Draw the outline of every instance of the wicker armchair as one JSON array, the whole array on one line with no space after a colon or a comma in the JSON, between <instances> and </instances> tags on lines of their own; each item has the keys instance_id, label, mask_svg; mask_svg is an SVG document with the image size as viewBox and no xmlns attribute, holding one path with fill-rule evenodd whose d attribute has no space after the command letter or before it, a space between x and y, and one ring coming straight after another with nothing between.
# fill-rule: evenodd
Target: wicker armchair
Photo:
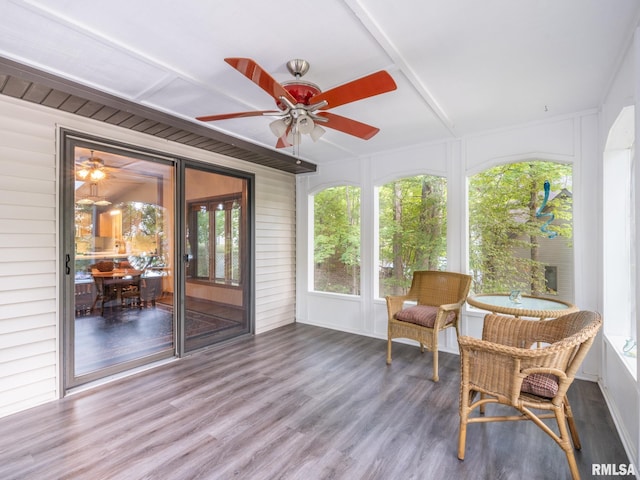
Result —
<instances>
[{"instance_id":1,"label":"wicker armchair","mask_svg":"<svg viewBox=\"0 0 640 480\"><path fill-rule=\"evenodd\" d=\"M459 338L461 357L460 418L458 459L464 460L467 423L520 420L531 420L554 440L565 452L573 480L580 478L569 434L576 449L582 448L566 394L602 323L600 315L589 311L579 311L551 320L541 321L517 319L509 316L490 314L485 317L482 340L463 336ZM521 414L509 416L469 416L476 407L483 415L487 403L498 403L514 407ZM558 434L541 420L547 418L556 418ZM537 415L533 410L542 410ZM481 398L475 400L477 392Z\"/></svg>"},{"instance_id":2,"label":"wicker armchair","mask_svg":"<svg viewBox=\"0 0 640 480\"><path fill-rule=\"evenodd\" d=\"M425 347L433 353L433 380L438 382L438 336L440 331L449 328L455 328L458 336L461 306L465 303L471 283L471 276L459 273L436 271L416 271L413 276L411 288L407 294L402 296L387 296L386 300L388 315L387 365L392 363L392 339L397 338L405 338L418 341L422 353ZM408 301L416 301L416 306L404 308L404 303Z\"/></svg>"}]
</instances>

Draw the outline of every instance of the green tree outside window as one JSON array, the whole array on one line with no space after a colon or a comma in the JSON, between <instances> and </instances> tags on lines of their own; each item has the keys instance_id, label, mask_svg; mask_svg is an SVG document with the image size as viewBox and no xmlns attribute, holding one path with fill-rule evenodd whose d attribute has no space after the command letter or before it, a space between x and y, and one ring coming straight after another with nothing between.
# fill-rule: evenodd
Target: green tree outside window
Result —
<instances>
[{"instance_id":1,"label":"green tree outside window","mask_svg":"<svg viewBox=\"0 0 640 480\"><path fill-rule=\"evenodd\" d=\"M360 188L351 186L338 186L329 188L317 193L314 197L314 288L317 291L356 295L360 295Z\"/></svg>"},{"instance_id":2,"label":"green tree outside window","mask_svg":"<svg viewBox=\"0 0 640 480\"><path fill-rule=\"evenodd\" d=\"M447 199L446 178L428 175L421 175L413 177L402 178L379 187L379 296L404 294L410 285L415 270L446 270L446 236L447 226L446 203Z\"/></svg>"},{"instance_id":3,"label":"green tree outside window","mask_svg":"<svg viewBox=\"0 0 640 480\"><path fill-rule=\"evenodd\" d=\"M469 266L473 279L472 290L476 293L508 292L515 289L534 295L546 295L555 293L546 288L545 268L550 265L542 260L543 253L557 250L554 256L560 259L572 257L572 167L568 165L542 161L528 161L497 166L472 176L469 183ZM549 181L551 194L543 212L540 212L544 202L544 183ZM574 275L566 267L563 275ZM545 225L550 218L553 213L553 222Z\"/></svg>"}]
</instances>

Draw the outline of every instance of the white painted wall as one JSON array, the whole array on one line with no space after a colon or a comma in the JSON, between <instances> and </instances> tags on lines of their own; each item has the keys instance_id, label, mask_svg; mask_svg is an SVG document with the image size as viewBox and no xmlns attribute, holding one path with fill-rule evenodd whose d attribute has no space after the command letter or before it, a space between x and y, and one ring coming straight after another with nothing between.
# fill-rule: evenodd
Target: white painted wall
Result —
<instances>
[{"instance_id":1,"label":"white painted wall","mask_svg":"<svg viewBox=\"0 0 640 480\"><path fill-rule=\"evenodd\" d=\"M62 367L60 363L61 345L60 293L57 281L59 277L58 164L57 130L60 126L121 142L248 172L255 174L255 191L256 209L255 224L256 334L294 322L295 296L295 180L293 175L163 140L4 96L0 96L0 204L0 417L5 415L56 399L61 395L59 387Z\"/></svg>"},{"instance_id":2,"label":"white painted wall","mask_svg":"<svg viewBox=\"0 0 640 480\"><path fill-rule=\"evenodd\" d=\"M636 466L637 472L640 458L640 386L637 379L633 377L614 344L606 337L603 343L602 376L600 383L611 412L628 454ZM634 161L636 166L635 171L634 186L636 194L635 201L636 217L640 209L640 153L636 143L640 136L640 30L637 29L628 49L620 59L620 67L612 78L611 85L603 102L599 135L600 140L599 151L600 158L604 159L604 149L610 129L625 106L635 105L635 134L636 144ZM640 221L636 220L635 245L636 259L640 259ZM640 269L636 267L636 289L635 294L636 304L640 306ZM637 311L635 320L637 332L640 321ZM614 274L614 270L608 265L609 277ZM602 288L612 288L612 285L604 284ZM604 328L616 334L614 328ZM607 320L607 311L605 311L605 323ZM636 359L636 372L639 360Z\"/></svg>"}]
</instances>

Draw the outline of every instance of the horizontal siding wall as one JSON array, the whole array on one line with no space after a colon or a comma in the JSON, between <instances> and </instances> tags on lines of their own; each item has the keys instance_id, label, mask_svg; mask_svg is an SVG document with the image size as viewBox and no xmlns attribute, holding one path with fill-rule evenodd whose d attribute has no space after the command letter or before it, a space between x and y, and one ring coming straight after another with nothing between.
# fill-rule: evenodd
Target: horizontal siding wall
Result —
<instances>
[{"instance_id":1,"label":"horizontal siding wall","mask_svg":"<svg viewBox=\"0 0 640 480\"><path fill-rule=\"evenodd\" d=\"M56 137L59 126L116 141L255 174L255 221L255 331L260 333L295 321L295 177L289 174L75 116L0 95L0 164L3 174L0 178L0 417L60 397L61 354L60 350L61 322L59 310L58 222L57 147Z\"/></svg>"},{"instance_id":2,"label":"horizontal siding wall","mask_svg":"<svg viewBox=\"0 0 640 480\"><path fill-rule=\"evenodd\" d=\"M4 173L0 178L0 416L58 398L58 335L56 269L57 248L56 223L57 216L55 130L50 126L54 118L46 115L36 116L33 122L18 104L2 104L0 110L0 170Z\"/></svg>"},{"instance_id":3,"label":"horizontal siding wall","mask_svg":"<svg viewBox=\"0 0 640 480\"><path fill-rule=\"evenodd\" d=\"M268 177L264 177L257 183L255 196L256 210L256 254L255 258L256 268L256 334L295 321L295 273L295 238L295 187L294 178L287 174L273 174ZM283 180L287 180L288 188L283 188Z\"/></svg>"}]
</instances>

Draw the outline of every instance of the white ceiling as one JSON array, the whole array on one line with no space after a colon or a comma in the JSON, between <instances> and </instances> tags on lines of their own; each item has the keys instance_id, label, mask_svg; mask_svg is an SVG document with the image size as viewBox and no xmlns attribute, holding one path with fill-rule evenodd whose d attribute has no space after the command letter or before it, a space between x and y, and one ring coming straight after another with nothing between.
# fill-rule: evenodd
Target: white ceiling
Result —
<instances>
[{"instance_id":1,"label":"white ceiling","mask_svg":"<svg viewBox=\"0 0 640 480\"><path fill-rule=\"evenodd\" d=\"M380 128L381 132L367 141L331 129L316 143L305 137L299 156L318 165L338 159L363 156L408 145L440 140L586 110L598 107L640 17L640 2L633 0L186 0L179 2L164 0L0 0L0 55L25 64L194 122L196 116L275 108L270 96L222 60L227 57L251 57L279 82L291 79L285 64L290 58L305 58L312 66L305 78L325 90L379 70L388 70L398 86L398 90L335 108L330 111ZM276 140L268 127L270 117L250 117L207 123L209 127L274 149Z\"/></svg>"}]
</instances>

